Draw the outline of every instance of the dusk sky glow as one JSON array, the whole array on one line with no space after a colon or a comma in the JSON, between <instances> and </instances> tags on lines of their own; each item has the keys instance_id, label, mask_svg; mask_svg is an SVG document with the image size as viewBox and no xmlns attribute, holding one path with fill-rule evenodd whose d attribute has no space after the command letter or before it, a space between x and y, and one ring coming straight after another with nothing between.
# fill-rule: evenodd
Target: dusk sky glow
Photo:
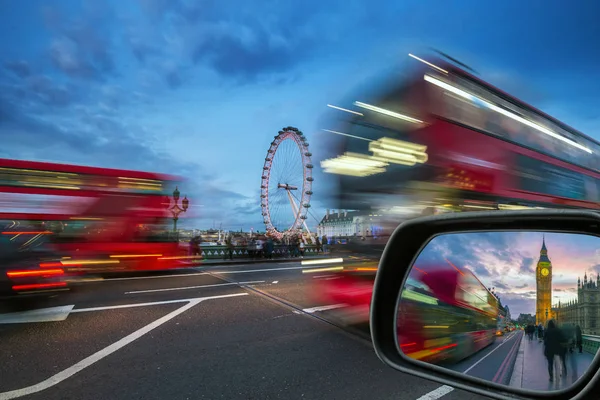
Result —
<instances>
[{"instance_id":1,"label":"dusk sky glow","mask_svg":"<svg viewBox=\"0 0 600 400\"><path fill-rule=\"evenodd\" d=\"M539 257L544 234L549 257L552 263L552 273L553 303L573 300L577 298L577 277L583 278L585 274L595 281L600 271L600 238L586 235L558 233L524 232L489 232L487 233L459 233L438 236L429 243L417 259L417 264L444 265L446 258L459 268L466 268L472 271L486 287L494 287L503 304L509 305L513 318L518 317L519 313L534 314L536 293L535 270Z\"/></svg>"},{"instance_id":2,"label":"dusk sky glow","mask_svg":"<svg viewBox=\"0 0 600 400\"><path fill-rule=\"evenodd\" d=\"M598 105L600 98L600 82L595 78L600 52L596 42L600 29L597 20L600 3L590 2L573 7L557 1L507 1L492 3L467 0L460 3L425 1L261 1L241 2L204 0L58 1L29 0L0 2L0 124L0 157L60 162L171 173L183 176L188 180L180 190L189 197L194 208L194 219L183 220L179 226L208 228L214 223L230 229L263 229L259 197L260 175L267 147L282 126L296 126L307 135L317 166L331 134L323 132L322 117L329 104L336 104L353 89L386 68L408 62L408 53L417 54L427 46L438 48L469 64L487 81L600 140ZM563 239L554 244L549 237L550 256L565 276L556 278L557 287L569 288L576 268L584 268L585 260L564 268L569 255ZM312 213L323 216L330 184L316 167ZM535 239L523 253L533 257L540 247ZM516 276L496 277L509 285ZM501 272L500 266L489 267L492 274ZM492 257L481 249L477 256Z\"/></svg>"}]
</instances>

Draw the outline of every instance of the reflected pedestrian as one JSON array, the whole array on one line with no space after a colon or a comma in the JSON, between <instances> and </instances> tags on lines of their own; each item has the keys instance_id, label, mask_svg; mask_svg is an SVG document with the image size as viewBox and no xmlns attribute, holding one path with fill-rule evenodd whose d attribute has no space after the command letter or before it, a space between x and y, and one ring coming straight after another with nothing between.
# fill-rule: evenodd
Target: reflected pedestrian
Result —
<instances>
[{"instance_id":1,"label":"reflected pedestrian","mask_svg":"<svg viewBox=\"0 0 600 400\"><path fill-rule=\"evenodd\" d=\"M546 332L544 332L544 354L547 359L548 365L549 380L553 383L554 377L554 360L557 355L560 357L563 368L563 376L566 376L567 371L566 362L566 340L560 329L556 327L555 321L549 320Z\"/></svg>"},{"instance_id":2,"label":"reflected pedestrian","mask_svg":"<svg viewBox=\"0 0 600 400\"><path fill-rule=\"evenodd\" d=\"M582 331L579 325L576 325L575 329L576 345L579 350L579 353L582 353Z\"/></svg>"}]
</instances>

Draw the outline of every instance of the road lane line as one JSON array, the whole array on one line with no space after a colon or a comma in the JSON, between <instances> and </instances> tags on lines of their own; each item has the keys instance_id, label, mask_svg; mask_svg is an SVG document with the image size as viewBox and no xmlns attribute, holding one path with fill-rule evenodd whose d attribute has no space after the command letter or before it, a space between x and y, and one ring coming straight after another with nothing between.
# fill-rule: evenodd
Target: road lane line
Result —
<instances>
[{"instance_id":1,"label":"road lane line","mask_svg":"<svg viewBox=\"0 0 600 400\"><path fill-rule=\"evenodd\" d=\"M450 386L444 385L445 386L441 386L434 390L430 392L425 394L417 399L418 400L435 400L453 391L455 389L454 388Z\"/></svg>"},{"instance_id":2,"label":"road lane line","mask_svg":"<svg viewBox=\"0 0 600 400\"><path fill-rule=\"evenodd\" d=\"M449 393L455 389L449 386L445 385L439 387L439 388L420 397L416 400L434 400L439 398ZM481 362L499 348L503 345L507 343L514 335L514 333L510 334L512 335L506 337L506 340L480 359L470 367L462 373L466 374L474 368Z\"/></svg>"},{"instance_id":3,"label":"road lane line","mask_svg":"<svg viewBox=\"0 0 600 400\"><path fill-rule=\"evenodd\" d=\"M333 305L319 306L311 308L308 308L302 309L303 312L308 313L312 313L316 312L323 311L340 308L348 306L345 304L335 304Z\"/></svg>"},{"instance_id":4,"label":"road lane line","mask_svg":"<svg viewBox=\"0 0 600 400\"><path fill-rule=\"evenodd\" d=\"M266 281L247 281L249 282L244 282L226 283L218 284L204 285L184 287L169 288L161 289L144 290L136 291L124 292L124 294L135 294L144 293L163 292L170 291L183 290L203 288L214 287L227 286L258 283L263 283Z\"/></svg>"},{"instance_id":5,"label":"road lane line","mask_svg":"<svg viewBox=\"0 0 600 400\"><path fill-rule=\"evenodd\" d=\"M293 270L302 269L305 267L300 266L298 267L289 267L275 268L265 269L249 270L227 271L211 271L212 274L228 274L243 273L264 272L274 271L289 270Z\"/></svg>"},{"instance_id":6,"label":"road lane line","mask_svg":"<svg viewBox=\"0 0 600 400\"><path fill-rule=\"evenodd\" d=\"M492 381L498 383L503 380L509 368L508 362L512 357L518 350L521 341L515 338L514 343L511 349L506 356L498 371L494 377Z\"/></svg>"},{"instance_id":7,"label":"road lane line","mask_svg":"<svg viewBox=\"0 0 600 400\"><path fill-rule=\"evenodd\" d=\"M170 275L150 276L136 277L114 278L103 279L103 280L97 282L117 281L126 280L135 280L148 279L171 278L176 278L181 277L192 276L207 275L207 273L203 272L201 273L182 274Z\"/></svg>"},{"instance_id":8,"label":"road lane line","mask_svg":"<svg viewBox=\"0 0 600 400\"><path fill-rule=\"evenodd\" d=\"M47 389L65 380L122 348L193 307L203 301L213 299L246 295L249 293L239 293L230 295L216 296L193 299L189 303L166 315L123 338L86 358L74 365L37 384L20 389L0 393L0 400L8 400L36 393Z\"/></svg>"},{"instance_id":9,"label":"road lane line","mask_svg":"<svg viewBox=\"0 0 600 400\"><path fill-rule=\"evenodd\" d=\"M86 312L99 311L116 309L149 306L158 305L179 303L186 302L191 302L199 299L203 299L208 300L228 297L237 296L247 295L249 293L242 293L238 294L228 295L213 296L198 298L179 299L144 303L137 303L121 305L108 306L96 307L77 309L73 309L70 313Z\"/></svg>"},{"instance_id":10,"label":"road lane line","mask_svg":"<svg viewBox=\"0 0 600 400\"><path fill-rule=\"evenodd\" d=\"M487 354L480 359L470 367L462 373L466 374L481 362L506 343L514 336L514 333L509 336L506 337L506 340L502 341L504 342L502 343L492 350Z\"/></svg>"}]
</instances>

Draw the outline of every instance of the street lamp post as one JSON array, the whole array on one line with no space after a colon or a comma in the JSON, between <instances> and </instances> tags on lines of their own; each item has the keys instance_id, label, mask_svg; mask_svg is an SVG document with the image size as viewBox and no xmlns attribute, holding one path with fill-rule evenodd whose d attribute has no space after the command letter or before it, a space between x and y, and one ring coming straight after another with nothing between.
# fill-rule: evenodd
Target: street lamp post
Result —
<instances>
[{"instance_id":1,"label":"street lamp post","mask_svg":"<svg viewBox=\"0 0 600 400\"><path fill-rule=\"evenodd\" d=\"M546 309L545 314L546 315L546 319L545 321L547 324L548 320L548 316L549 312L547 307Z\"/></svg>"},{"instance_id":2,"label":"street lamp post","mask_svg":"<svg viewBox=\"0 0 600 400\"><path fill-rule=\"evenodd\" d=\"M185 195L181 203L183 205L179 208L178 202L180 197L180 193L177 187L173 193L173 197L174 203L171 207L171 200L167 197L166 202L168 210L172 213L173 217L173 230L177 237L177 222L181 213L186 212L189 206L189 201Z\"/></svg>"}]
</instances>

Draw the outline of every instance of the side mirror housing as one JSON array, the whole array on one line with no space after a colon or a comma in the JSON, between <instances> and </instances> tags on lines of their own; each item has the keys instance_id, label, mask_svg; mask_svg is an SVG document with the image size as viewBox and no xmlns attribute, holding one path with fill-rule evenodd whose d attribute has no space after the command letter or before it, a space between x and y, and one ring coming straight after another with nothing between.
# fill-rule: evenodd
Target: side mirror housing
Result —
<instances>
[{"instance_id":1,"label":"side mirror housing","mask_svg":"<svg viewBox=\"0 0 600 400\"><path fill-rule=\"evenodd\" d=\"M561 246L560 235L581 235L598 241L596 249L600 248L600 214L590 211L568 210L526 210L459 213L425 217L405 222L398 227L392 235L382 255L374 286L370 316L371 335L377 356L386 364L400 371L471 392L498 399L597 399L600 380L598 372L600 361L596 354L587 355L588 359L585 370L567 384L552 381L548 384L548 371L546 363L537 366L538 371L545 374L547 388L528 388L525 384L518 387L498 383L495 378L485 379L468 375L459 369L437 365L436 361L424 361L423 351L406 355L410 352L400 350L399 337L411 330L417 339L410 344L427 342L419 337L419 326L410 325L404 317L400 304L413 267L427 246L443 236L497 234L519 235L521 244L525 234L536 234L536 239L526 243L541 255L536 268L526 278L543 286L552 274L547 270L558 266L545 268L546 249L546 236L554 235L554 248ZM491 278L480 280L468 265L455 265L446 259L462 280L467 273L473 275L490 299L479 311L493 313L488 325L506 317L506 307L502 305L502 296L498 296L491 288ZM549 341L553 334L549 333L554 326L554 316L561 316L560 329L571 326L565 322L565 307L551 304L545 315L539 309L536 321L544 324ZM527 340L525 330L518 330L510 322L496 340L513 340L515 344L510 346L513 353ZM532 351L545 352L550 345L544 339L530 344ZM451 302L434 294L429 298L435 298L436 310ZM452 326L452 332L447 334L447 338L455 338L457 334L472 328L460 328ZM440 328L448 330L450 323L439 324L434 321L424 328ZM421 315L424 308L417 308L413 315ZM440 281L430 277L430 286ZM430 343L432 335L429 330L426 337ZM578 256L577 249L573 249L573 257ZM569 258L563 258L562 264L568 263ZM485 329L478 325L478 333ZM452 297L452 290L445 290ZM550 280L549 287L552 294L552 284ZM442 289L447 288L444 284L439 284ZM453 308L466 307L459 304ZM579 288L575 280L572 285ZM436 291L425 286L425 290ZM535 304L539 305L543 295ZM600 307L600 295L597 302Z\"/></svg>"}]
</instances>

